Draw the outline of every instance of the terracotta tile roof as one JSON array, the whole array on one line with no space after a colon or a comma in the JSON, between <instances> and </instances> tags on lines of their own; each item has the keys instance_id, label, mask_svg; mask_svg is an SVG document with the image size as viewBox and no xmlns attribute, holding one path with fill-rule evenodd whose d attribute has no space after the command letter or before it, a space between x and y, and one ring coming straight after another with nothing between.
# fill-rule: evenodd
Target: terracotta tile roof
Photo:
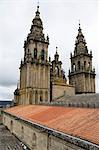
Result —
<instances>
[{"instance_id":1,"label":"terracotta tile roof","mask_svg":"<svg viewBox=\"0 0 99 150\"><path fill-rule=\"evenodd\" d=\"M96 144L99 144L99 109L81 108L75 108L51 106L30 105L29 105L25 106L18 106L10 108L6 110L7 112L17 116L19 117L23 117L23 118L46 126L62 132L84 139Z\"/></svg>"}]
</instances>

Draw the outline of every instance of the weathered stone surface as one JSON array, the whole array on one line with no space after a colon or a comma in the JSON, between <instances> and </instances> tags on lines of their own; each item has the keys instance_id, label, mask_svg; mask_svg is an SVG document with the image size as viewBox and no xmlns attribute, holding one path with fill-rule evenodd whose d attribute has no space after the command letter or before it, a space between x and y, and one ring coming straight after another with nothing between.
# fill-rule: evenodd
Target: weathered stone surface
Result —
<instances>
[{"instance_id":1,"label":"weathered stone surface","mask_svg":"<svg viewBox=\"0 0 99 150\"><path fill-rule=\"evenodd\" d=\"M76 38L76 41L73 55L71 52L71 70L69 70L69 82L70 84L75 86L75 90L76 94L89 93L95 93L95 69L93 69L92 64L92 52L89 53L86 43L81 27L79 25L78 34Z\"/></svg>"},{"instance_id":2,"label":"weathered stone surface","mask_svg":"<svg viewBox=\"0 0 99 150\"><path fill-rule=\"evenodd\" d=\"M53 101L50 103L46 103L47 106L47 104L50 105L58 105L63 106L76 107L80 107L95 108L99 108L99 94L81 94L73 96L68 96L64 94L64 95L61 96L55 99L55 101Z\"/></svg>"},{"instance_id":3,"label":"weathered stone surface","mask_svg":"<svg viewBox=\"0 0 99 150\"><path fill-rule=\"evenodd\" d=\"M11 134L9 130L3 125L0 125L0 150L24 150L23 145L22 147L22 142L19 141L15 136Z\"/></svg>"}]
</instances>

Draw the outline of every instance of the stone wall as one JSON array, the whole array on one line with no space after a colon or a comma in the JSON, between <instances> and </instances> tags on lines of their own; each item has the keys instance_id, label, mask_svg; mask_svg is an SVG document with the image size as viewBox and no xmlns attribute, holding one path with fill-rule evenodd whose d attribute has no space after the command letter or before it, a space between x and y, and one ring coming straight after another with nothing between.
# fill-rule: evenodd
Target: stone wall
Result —
<instances>
[{"instance_id":1,"label":"stone wall","mask_svg":"<svg viewBox=\"0 0 99 150\"><path fill-rule=\"evenodd\" d=\"M94 150L98 150L98 148L92 145L90 146L87 141L84 144L84 141L80 139L67 135L63 134L60 132L55 131L51 129L35 123L31 122L25 120L14 116L10 114L6 113L3 112L3 124L18 138L29 148L32 150L81 150L88 149L92 150L94 147ZM85 147L86 148L81 148L83 147ZM81 147L80 146L81 144Z\"/></svg>"},{"instance_id":2,"label":"stone wall","mask_svg":"<svg viewBox=\"0 0 99 150\"><path fill-rule=\"evenodd\" d=\"M49 139L49 149L47 150L76 150L74 149L79 150L79 148L77 146L73 145L72 144L65 141L61 140L60 139L53 136L50 136ZM85 150L81 148L80 148L80 150Z\"/></svg>"},{"instance_id":3,"label":"stone wall","mask_svg":"<svg viewBox=\"0 0 99 150\"><path fill-rule=\"evenodd\" d=\"M56 99L56 98L61 96L65 94L65 95L70 96L76 95L75 94L75 88L74 87L70 85L57 83L53 83L52 88L52 98L53 100Z\"/></svg>"},{"instance_id":4,"label":"stone wall","mask_svg":"<svg viewBox=\"0 0 99 150\"><path fill-rule=\"evenodd\" d=\"M29 104L38 104L40 102L45 101L49 101L50 99L50 66L48 62L44 63L46 64L41 64L40 62L36 63L38 62L33 63L34 62L30 63L26 64L28 65L23 65L20 70L20 84L19 95L19 99L18 104L24 104L22 105ZM15 98L16 100L16 97Z\"/></svg>"},{"instance_id":5,"label":"stone wall","mask_svg":"<svg viewBox=\"0 0 99 150\"><path fill-rule=\"evenodd\" d=\"M29 126L21 121L18 120L12 117L5 115L3 117L3 122L5 126L7 126L8 129L16 136L24 143L32 150L32 149L35 150L47 150L47 135L40 133L40 131L30 126Z\"/></svg>"}]
</instances>

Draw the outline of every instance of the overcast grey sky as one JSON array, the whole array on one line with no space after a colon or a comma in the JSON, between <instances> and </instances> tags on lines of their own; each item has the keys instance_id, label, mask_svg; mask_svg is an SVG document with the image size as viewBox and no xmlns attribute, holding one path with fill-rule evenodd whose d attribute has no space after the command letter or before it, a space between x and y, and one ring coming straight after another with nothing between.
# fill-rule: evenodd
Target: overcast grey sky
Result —
<instances>
[{"instance_id":1,"label":"overcast grey sky","mask_svg":"<svg viewBox=\"0 0 99 150\"><path fill-rule=\"evenodd\" d=\"M99 92L99 36L99 0L39 0L40 4L40 14L43 22L44 30L45 35L49 34L50 42L49 50L49 54L53 59L53 55L55 52L55 47L58 46L58 52L60 56L60 59L63 63L63 67L66 73L66 76L68 76L68 70L70 66L70 52L73 52L74 48L75 41L78 31L78 20L80 19L82 31L85 37L89 51L92 50L93 54L93 66L95 66L97 76L96 80L96 84L97 92ZM17 83L19 79L19 67L21 58L23 58L23 51L24 53L23 47L24 41L28 34L32 23L33 18L34 18L37 5L37 0L0 0L0 99L13 99L13 91L15 90Z\"/></svg>"}]
</instances>

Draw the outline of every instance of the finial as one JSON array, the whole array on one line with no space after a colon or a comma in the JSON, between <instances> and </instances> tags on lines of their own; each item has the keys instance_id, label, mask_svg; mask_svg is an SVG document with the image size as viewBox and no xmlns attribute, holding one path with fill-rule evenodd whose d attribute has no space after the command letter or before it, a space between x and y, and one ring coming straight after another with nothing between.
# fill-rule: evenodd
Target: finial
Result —
<instances>
[{"instance_id":1,"label":"finial","mask_svg":"<svg viewBox=\"0 0 99 150\"><path fill-rule=\"evenodd\" d=\"M79 19L79 27L78 31L81 32L81 24Z\"/></svg>"},{"instance_id":2,"label":"finial","mask_svg":"<svg viewBox=\"0 0 99 150\"><path fill-rule=\"evenodd\" d=\"M39 11L39 1L38 1L36 14L36 17L39 17L40 12Z\"/></svg>"},{"instance_id":3,"label":"finial","mask_svg":"<svg viewBox=\"0 0 99 150\"><path fill-rule=\"evenodd\" d=\"M39 11L39 0L38 0L37 7L37 11Z\"/></svg>"},{"instance_id":4,"label":"finial","mask_svg":"<svg viewBox=\"0 0 99 150\"><path fill-rule=\"evenodd\" d=\"M79 21L79 29L80 27L80 19Z\"/></svg>"},{"instance_id":5,"label":"finial","mask_svg":"<svg viewBox=\"0 0 99 150\"><path fill-rule=\"evenodd\" d=\"M58 49L57 45L56 48L56 54L58 50Z\"/></svg>"}]
</instances>

